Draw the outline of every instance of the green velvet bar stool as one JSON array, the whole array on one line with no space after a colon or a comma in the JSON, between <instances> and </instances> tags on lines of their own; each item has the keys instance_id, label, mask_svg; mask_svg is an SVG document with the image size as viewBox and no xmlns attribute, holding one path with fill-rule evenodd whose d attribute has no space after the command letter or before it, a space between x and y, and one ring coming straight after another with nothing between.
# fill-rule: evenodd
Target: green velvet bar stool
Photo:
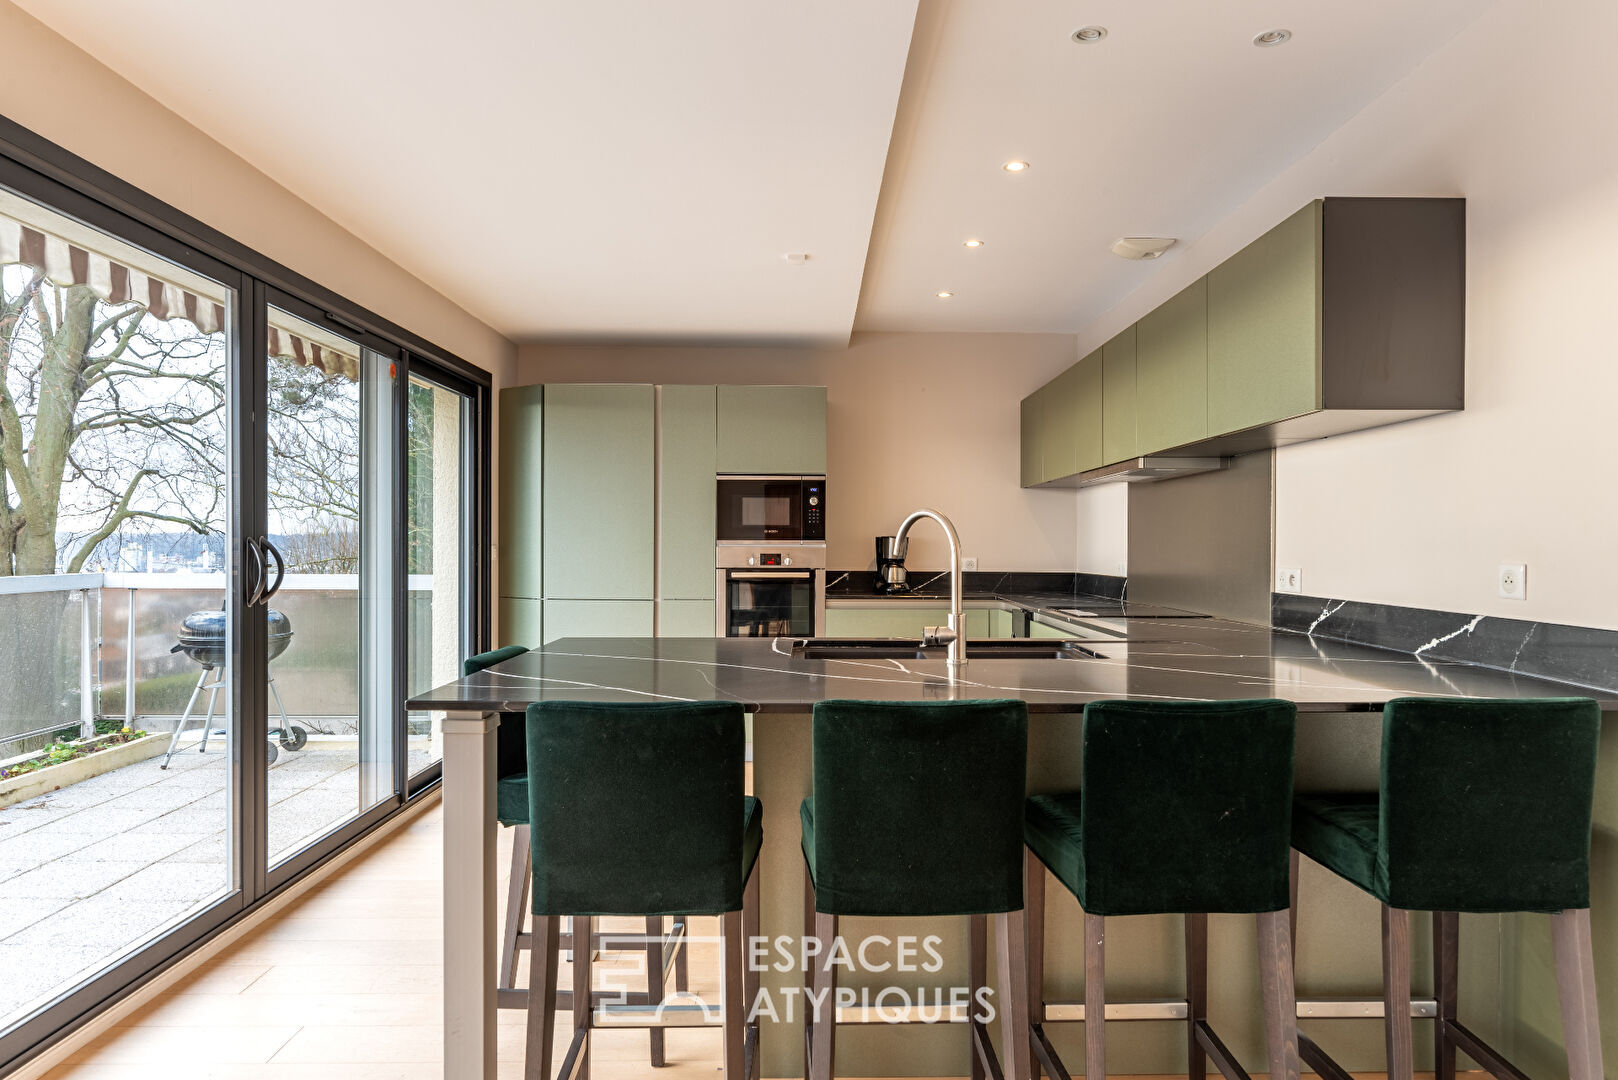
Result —
<instances>
[{"instance_id":1,"label":"green velvet bar stool","mask_svg":"<svg viewBox=\"0 0 1618 1080\"><path fill-rule=\"evenodd\" d=\"M819 942L818 962L813 964L805 1042L807 1075L816 1080L831 1080L835 1048L837 964L830 962L841 916L920 917L962 915L971 916L973 1002L983 983L987 917L992 915L997 926L1000 975L996 1009L1002 1019L1007 1076L1022 1080L1031 1077L1022 885L1020 878L1022 800L1026 790L1027 706L1019 700L906 703L827 700L815 705L813 717L813 795L801 804L802 848L806 860L805 937ZM972 1018L973 1074L980 1077L980 1060L997 1077L1000 1070L982 1023Z\"/></svg>"},{"instance_id":2,"label":"green velvet bar stool","mask_svg":"<svg viewBox=\"0 0 1618 1080\"><path fill-rule=\"evenodd\" d=\"M513 829L507 902L497 979L497 1003L500 1008L527 1008L528 992L515 984L519 955L532 947L532 935L523 932L531 871L525 717L521 712L501 713L501 724L497 730L496 765L497 787L496 816L501 825ZM645 934L648 978L647 993L634 995L634 1000L663 1001L670 966L673 970L676 993L685 991L687 984L687 955L684 946L685 926L683 918L675 921L671 936L664 938L662 918L647 919ZM526 647L513 645L475 655L463 661L463 674L472 675L530 651ZM664 1033L657 1028L650 1031L650 1064L661 1068L665 1063ZM571 1008L571 991L559 994L558 1008ZM571 932L562 933L562 949L572 949Z\"/></svg>"},{"instance_id":3,"label":"green velvet bar stool","mask_svg":"<svg viewBox=\"0 0 1618 1080\"><path fill-rule=\"evenodd\" d=\"M1069 1075L1043 1029L1048 1022L1085 1021L1086 1080L1105 1077L1105 1020L1185 1019L1190 1080L1203 1080L1208 1059L1230 1080L1246 1080L1247 1074L1207 1023L1207 913L1256 914L1269 1076L1294 1080L1300 1075L1288 919L1288 845L1297 708L1287 701L1258 700L1217 702L1097 701L1084 708L1081 784L1078 792L1031 796L1026 805L1025 893L1028 905L1032 1035L1035 1054L1053 1078ZM1109 1016L1105 992L1105 917L1112 916L1183 913L1188 987L1185 1001L1150 1007L1116 1005ZM1045 1001L1043 983L1044 890L1046 869L1076 897L1084 914L1085 987L1082 1011Z\"/></svg>"},{"instance_id":4,"label":"green velvet bar stool","mask_svg":"<svg viewBox=\"0 0 1618 1080\"><path fill-rule=\"evenodd\" d=\"M1454 1080L1458 1049L1503 1080L1518 1080L1523 1074L1458 1020L1459 913L1545 912L1550 914L1570 1080L1602 1080L1603 1072L1595 989L1589 907L1589 860L1600 711L1591 699L1403 699L1388 702L1383 717L1379 792L1296 797L1291 838L1294 849L1381 901L1382 911L1382 968L1388 1071L1391 1080L1409 1080L1413 1073L1410 911L1433 912L1436 1074L1439 1080ZM1307 1037L1302 1039L1303 1058L1324 1077L1346 1078L1348 1074ZM1296 918L1297 860L1293 856L1294 926Z\"/></svg>"},{"instance_id":5,"label":"green velvet bar stool","mask_svg":"<svg viewBox=\"0 0 1618 1080\"><path fill-rule=\"evenodd\" d=\"M756 1058L757 1027L747 1017L757 993L757 975L745 961L746 942L758 929L758 875L753 871L763 840L762 807L745 793L745 721L742 706L732 702L658 703L543 702L530 705L526 720L535 948L529 1000L525 1078L548 1076L557 1025L555 1001L561 918L572 917L576 942L590 942L594 916L721 915L723 942L723 1063L726 1080L744 1080ZM589 1080L590 1031L596 1026L591 948L573 950L572 1031L562 1075L570 1080ZM611 1027L658 1027L668 1006L651 1002L614 1019Z\"/></svg>"}]
</instances>

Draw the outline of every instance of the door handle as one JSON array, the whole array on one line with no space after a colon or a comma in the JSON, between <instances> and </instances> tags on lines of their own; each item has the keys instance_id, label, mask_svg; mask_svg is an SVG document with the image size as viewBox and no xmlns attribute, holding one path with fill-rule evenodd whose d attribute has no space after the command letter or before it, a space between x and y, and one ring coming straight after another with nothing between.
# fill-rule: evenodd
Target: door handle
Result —
<instances>
[{"instance_id":1,"label":"door handle","mask_svg":"<svg viewBox=\"0 0 1618 1080\"><path fill-rule=\"evenodd\" d=\"M729 575L730 580L743 581L807 581L813 578L813 571L784 571L780 572L733 572Z\"/></svg>"},{"instance_id":2,"label":"door handle","mask_svg":"<svg viewBox=\"0 0 1618 1080\"><path fill-rule=\"evenodd\" d=\"M274 544L265 537L261 537L259 541L273 558L276 565L276 573L275 584L264 592L262 599L265 604L278 593L284 582L285 574L285 565L281 554Z\"/></svg>"},{"instance_id":3,"label":"door handle","mask_svg":"<svg viewBox=\"0 0 1618 1080\"><path fill-rule=\"evenodd\" d=\"M265 580L265 567L263 553L254 539L250 537L245 540L245 562L249 564L248 571L244 578L244 602L247 607L255 606L260 600Z\"/></svg>"}]
</instances>

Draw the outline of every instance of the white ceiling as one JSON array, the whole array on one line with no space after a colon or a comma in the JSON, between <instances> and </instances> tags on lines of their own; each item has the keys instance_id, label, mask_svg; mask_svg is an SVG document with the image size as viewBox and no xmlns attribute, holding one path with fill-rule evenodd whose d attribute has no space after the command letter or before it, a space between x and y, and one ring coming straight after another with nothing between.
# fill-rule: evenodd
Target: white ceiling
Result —
<instances>
[{"instance_id":1,"label":"white ceiling","mask_svg":"<svg viewBox=\"0 0 1618 1080\"><path fill-rule=\"evenodd\" d=\"M1107 249L1126 233L1196 238L1475 17L1493 0L1155 0L926 0L917 19L917 0L817 0L813 4L725 0L542 0L396 0L386 5L308 0L246 5L208 0L141 0L138 17L109 19L107 0L15 0L18 4L490 325L515 340L844 342L852 329L1077 332L1166 263L1125 263ZM1253 34L1282 25L1296 36L1280 48L1254 48ZM1085 23L1109 28L1099 45L1076 45L1068 35ZM1020 176L1000 170L1013 157L1034 163ZM812 256L800 266L781 257L797 250Z\"/></svg>"},{"instance_id":2,"label":"white ceiling","mask_svg":"<svg viewBox=\"0 0 1618 1080\"><path fill-rule=\"evenodd\" d=\"M19 0L22 7L423 280L513 339L848 340L916 10L916 0L817 0L813 3L639 0L394 0L387 4L297 0L258 4L197 0L144 0L125 17L109 18L108 0ZM787 251L811 254L801 266L783 261Z\"/></svg>"},{"instance_id":3,"label":"white ceiling","mask_svg":"<svg viewBox=\"0 0 1618 1080\"><path fill-rule=\"evenodd\" d=\"M1113 241L1128 234L1195 239L1476 17L1493 0L1154 0L1017 0L934 0L922 8L875 230L857 329L1078 332L1176 256L1172 250L1157 262L1128 262L1109 253ZM1253 46L1254 35L1277 26L1294 31L1292 41L1270 49ZM1097 44L1076 45L1069 35L1083 25L1103 25L1109 34ZM1008 159L1026 159L1033 167L1015 176L1000 169ZM961 246L971 236L986 241L977 251Z\"/></svg>"}]
</instances>

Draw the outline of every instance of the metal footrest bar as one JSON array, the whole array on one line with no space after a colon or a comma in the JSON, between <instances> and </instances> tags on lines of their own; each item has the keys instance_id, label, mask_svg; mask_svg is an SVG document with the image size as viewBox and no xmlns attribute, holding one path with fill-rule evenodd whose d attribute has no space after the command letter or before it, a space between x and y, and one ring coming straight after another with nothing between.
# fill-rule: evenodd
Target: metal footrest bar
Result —
<instances>
[{"instance_id":1,"label":"metal footrest bar","mask_svg":"<svg viewBox=\"0 0 1618 1080\"><path fill-rule=\"evenodd\" d=\"M1189 1019L1189 1003L1183 1000L1162 1000L1158 1001L1123 1002L1108 1002L1105 1007L1105 1020L1110 1021L1183 1020ZM1085 1018L1085 1005L1081 1002L1045 1002L1043 1017L1036 1017L1036 1022L1082 1022Z\"/></svg>"},{"instance_id":2,"label":"metal footrest bar","mask_svg":"<svg viewBox=\"0 0 1618 1080\"><path fill-rule=\"evenodd\" d=\"M1444 1038L1483 1067L1498 1080L1528 1080L1527 1076L1466 1027L1453 1019L1439 1023L1439 1037Z\"/></svg>"},{"instance_id":3,"label":"metal footrest bar","mask_svg":"<svg viewBox=\"0 0 1618 1080\"><path fill-rule=\"evenodd\" d=\"M837 1023L843 1025L922 1024L954 1024L971 1022L972 1005L966 1003L952 1006L929 1006L914 1004L903 1006L850 1006L838 1007L834 1010Z\"/></svg>"},{"instance_id":4,"label":"metal footrest bar","mask_svg":"<svg viewBox=\"0 0 1618 1080\"><path fill-rule=\"evenodd\" d=\"M665 984L678 959L679 950L685 948L687 936L685 922L676 919L670 932L662 938L662 946L663 966L662 976Z\"/></svg>"},{"instance_id":5,"label":"metal footrest bar","mask_svg":"<svg viewBox=\"0 0 1618 1080\"><path fill-rule=\"evenodd\" d=\"M1223 1076L1230 1080L1251 1080L1250 1076L1242 1067L1206 1021L1198 1019L1193 1028L1199 1045Z\"/></svg>"},{"instance_id":6,"label":"metal footrest bar","mask_svg":"<svg viewBox=\"0 0 1618 1080\"><path fill-rule=\"evenodd\" d=\"M611 1002L622 1002L633 1005L656 1004L656 999L646 992L634 991L622 993L615 991L597 991L592 994L594 1004L598 1006ZM497 995L497 1009L526 1009L528 1005L528 988L499 988ZM559 990L556 995L556 1007L560 1010L567 1011L572 1009L572 990Z\"/></svg>"},{"instance_id":7,"label":"metal footrest bar","mask_svg":"<svg viewBox=\"0 0 1618 1080\"><path fill-rule=\"evenodd\" d=\"M980 1021L971 1020L971 1037L973 1050L982 1064L988 1080L1006 1080L989 1038L987 1030Z\"/></svg>"},{"instance_id":8,"label":"metal footrest bar","mask_svg":"<svg viewBox=\"0 0 1618 1080\"><path fill-rule=\"evenodd\" d=\"M1324 1080L1355 1080L1352 1076L1331 1058L1310 1038L1299 1032L1298 1037L1300 1059L1310 1067Z\"/></svg>"},{"instance_id":9,"label":"metal footrest bar","mask_svg":"<svg viewBox=\"0 0 1618 1080\"><path fill-rule=\"evenodd\" d=\"M1033 1047L1036 1058L1052 1080L1072 1080L1070 1075L1048 1039L1041 1023L1033 1023L1032 1027Z\"/></svg>"},{"instance_id":10,"label":"metal footrest bar","mask_svg":"<svg viewBox=\"0 0 1618 1080\"><path fill-rule=\"evenodd\" d=\"M1296 1005L1296 1017L1311 1019L1384 1018L1384 1002L1378 998L1374 999L1297 1000ZM1436 1019L1438 1014L1437 1001L1431 997L1411 1000L1411 1017L1417 1019Z\"/></svg>"},{"instance_id":11,"label":"metal footrest bar","mask_svg":"<svg viewBox=\"0 0 1618 1080\"><path fill-rule=\"evenodd\" d=\"M722 1011L699 1003L624 1003L616 1001L597 1005L593 1011L593 1022L597 1028L658 1028L720 1026L723 1021Z\"/></svg>"}]
</instances>

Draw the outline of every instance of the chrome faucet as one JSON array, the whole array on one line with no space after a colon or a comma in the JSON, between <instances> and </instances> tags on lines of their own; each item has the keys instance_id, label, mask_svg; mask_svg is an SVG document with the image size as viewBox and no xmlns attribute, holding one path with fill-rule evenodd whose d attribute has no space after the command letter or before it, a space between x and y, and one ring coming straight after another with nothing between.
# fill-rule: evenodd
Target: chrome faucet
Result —
<instances>
[{"instance_id":1,"label":"chrome faucet","mask_svg":"<svg viewBox=\"0 0 1618 1080\"><path fill-rule=\"evenodd\" d=\"M950 582L951 604L947 629L929 628L924 635L924 644L947 643L947 667L952 669L965 666L967 662L964 630L962 561L958 534L951 521L939 512L924 508L911 513L897 529L894 538L894 547L900 547L904 542L912 525L923 518L931 518L941 525L947 536L950 553Z\"/></svg>"}]
</instances>

